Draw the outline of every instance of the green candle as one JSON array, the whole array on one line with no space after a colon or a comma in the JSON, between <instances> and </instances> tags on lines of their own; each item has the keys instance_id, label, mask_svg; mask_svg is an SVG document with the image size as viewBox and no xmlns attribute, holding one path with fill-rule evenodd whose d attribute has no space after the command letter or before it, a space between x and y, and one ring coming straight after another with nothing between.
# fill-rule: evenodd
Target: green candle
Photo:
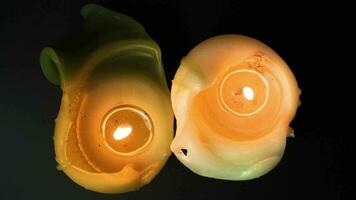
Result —
<instances>
[{"instance_id":1,"label":"green candle","mask_svg":"<svg viewBox=\"0 0 356 200\"><path fill-rule=\"evenodd\" d=\"M161 61L161 55L159 47L148 35L140 24L130 17L110 10L98 5L90 4L83 7L81 11L84 21L81 31L71 35L42 50L40 60L43 73L50 82L60 86L63 92L61 106L56 121L54 137L56 158L58 169L63 170L73 181L90 190L106 193L120 193L135 190L150 182L163 166L170 154L170 145L173 135L173 114L170 103L170 97Z\"/></svg>"}]
</instances>

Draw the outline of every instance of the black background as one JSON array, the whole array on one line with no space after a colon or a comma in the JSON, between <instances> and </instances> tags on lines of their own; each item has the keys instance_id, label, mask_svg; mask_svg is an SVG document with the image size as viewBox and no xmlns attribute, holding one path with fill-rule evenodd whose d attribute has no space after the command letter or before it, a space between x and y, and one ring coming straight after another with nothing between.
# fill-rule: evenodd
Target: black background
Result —
<instances>
[{"instance_id":1,"label":"black background","mask_svg":"<svg viewBox=\"0 0 356 200\"><path fill-rule=\"evenodd\" d=\"M54 127L54 121L60 105L61 92L60 88L50 84L42 75L38 60L40 50L66 35L79 30L82 20L78 10L89 1L52 1L48 0L32 1L11 0L5 3L1 2L0 23L0 131L1 135L0 154L0 199L262 199L307 199L311 198L330 199L355 199L356 195L351 164L355 159L350 153L353 149L351 145L353 132L349 127L352 115L348 117L345 113L351 112L351 93L351 79L346 78L346 74L351 74L352 66L343 65L344 60L353 60L352 56L346 56L347 49L341 47L341 43L351 46L344 25L348 13L341 6L324 2L312 4L300 1L280 3L267 1L262 2L225 0L217 1L152 1L125 0L115 1L91 1L131 16L144 25L147 31L160 46L163 54L163 61L169 85L182 57L198 43L212 36L227 33L243 34L259 39L275 50L289 65L294 73L303 92L301 97L302 105L291 125L295 130L296 139L288 139L285 155L279 165L270 173L258 179L249 181L227 181L211 179L196 175L187 169L172 155L164 168L152 182L138 191L124 194L108 195L88 191L73 183L66 175L55 168L54 152L52 136Z\"/></svg>"}]
</instances>

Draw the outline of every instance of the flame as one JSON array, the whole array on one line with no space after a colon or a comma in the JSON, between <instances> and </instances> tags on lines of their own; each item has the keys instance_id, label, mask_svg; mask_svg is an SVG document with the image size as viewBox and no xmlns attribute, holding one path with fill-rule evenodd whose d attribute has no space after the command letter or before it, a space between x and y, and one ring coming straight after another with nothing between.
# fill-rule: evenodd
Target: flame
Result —
<instances>
[{"instance_id":1,"label":"flame","mask_svg":"<svg viewBox=\"0 0 356 200\"><path fill-rule=\"evenodd\" d=\"M123 124L121 125L117 128L113 134L114 139L117 140L121 140L125 138L130 135L132 131L132 127L128 124Z\"/></svg>"},{"instance_id":2,"label":"flame","mask_svg":"<svg viewBox=\"0 0 356 200\"><path fill-rule=\"evenodd\" d=\"M251 88L246 86L246 87L243 88L243 93L246 99L250 101L254 99L254 92Z\"/></svg>"}]
</instances>

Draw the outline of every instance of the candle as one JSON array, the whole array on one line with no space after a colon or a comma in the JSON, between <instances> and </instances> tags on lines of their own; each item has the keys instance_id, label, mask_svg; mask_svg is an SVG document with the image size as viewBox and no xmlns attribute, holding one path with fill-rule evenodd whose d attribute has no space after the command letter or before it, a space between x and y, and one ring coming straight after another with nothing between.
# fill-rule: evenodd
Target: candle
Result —
<instances>
[{"instance_id":1,"label":"candle","mask_svg":"<svg viewBox=\"0 0 356 200\"><path fill-rule=\"evenodd\" d=\"M89 190L105 193L121 193L136 190L151 181L164 165L171 152L169 147L173 136L173 113L171 109L169 94L161 62L160 48L147 34L142 26L130 17L93 4L82 7L81 13L84 18L84 23L80 32L72 35L42 50L40 57L40 62L43 73L50 82L61 86L63 93L60 110L56 119L54 138L56 159L59 168L75 182Z\"/></svg>"},{"instance_id":2,"label":"candle","mask_svg":"<svg viewBox=\"0 0 356 200\"><path fill-rule=\"evenodd\" d=\"M234 180L245 180L259 177L267 173L275 167L282 157L286 144L286 138L294 133L288 125L294 117L299 103L300 91L293 73L285 62L271 49L261 42L246 36L236 35L223 35L211 38L199 44L184 57L174 78L171 91L172 106L177 120L177 128L176 135L171 145L171 149L180 161L194 172L200 175L219 179Z\"/></svg>"}]
</instances>

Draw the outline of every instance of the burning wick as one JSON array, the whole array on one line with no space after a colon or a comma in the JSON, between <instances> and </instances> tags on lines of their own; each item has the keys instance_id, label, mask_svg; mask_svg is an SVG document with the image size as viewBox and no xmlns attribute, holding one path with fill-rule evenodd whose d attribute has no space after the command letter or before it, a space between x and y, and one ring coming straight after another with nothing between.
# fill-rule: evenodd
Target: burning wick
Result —
<instances>
[{"instance_id":1,"label":"burning wick","mask_svg":"<svg viewBox=\"0 0 356 200\"><path fill-rule=\"evenodd\" d=\"M132 131L132 127L128 124L123 124L119 126L115 131L113 135L114 139L117 140L121 140L125 138L130 135Z\"/></svg>"}]
</instances>

